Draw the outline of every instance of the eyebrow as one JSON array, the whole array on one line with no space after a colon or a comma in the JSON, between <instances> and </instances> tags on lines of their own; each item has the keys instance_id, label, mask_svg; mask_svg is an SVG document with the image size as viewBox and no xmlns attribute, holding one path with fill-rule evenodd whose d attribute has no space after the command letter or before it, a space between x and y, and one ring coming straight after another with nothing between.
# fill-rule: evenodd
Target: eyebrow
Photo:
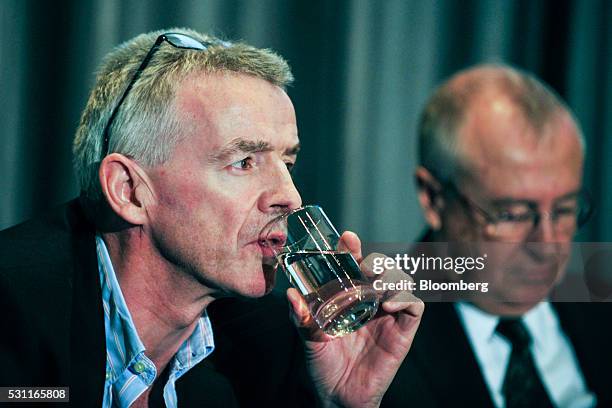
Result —
<instances>
[{"instance_id":1,"label":"eyebrow","mask_svg":"<svg viewBox=\"0 0 612 408\"><path fill-rule=\"evenodd\" d=\"M522 199L516 199L507 197L509 198L504 198L496 199L491 202L491 205L500 207L504 206L513 205L523 205L534 206L538 204L532 200ZM577 198L580 194L582 190L578 189L580 190L573 191L563 195L563 196L556 198L553 202L555 204L562 201L570 199Z\"/></svg>"},{"instance_id":2,"label":"eyebrow","mask_svg":"<svg viewBox=\"0 0 612 408\"><path fill-rule=\"evenodd\" d=\"M245 154L274 151L274 149L270 143L262 140L256 141L247 140L242 138L236 138L231 141L218 152L211 154L211 162L224 163L237 154ZM300 149L299 143L289 148L284 151L284 154L288 156L296 156Z\"/></svg>"},{"instance_id":3,"label":"eyebrow","mask_svg":"<svg viewBox=\"0 0 612 408\"><path fill-rule=\"evenodd\" d=\"M285 150L284 154L288 156L293 156L297 155L301 148L301 146L299 143L294 146Z\"/></svg>"},{"instance_id":4,"label":"eyebrow","mask_svg":"<svg viewBox=\"0 0 612 408\"><path fill-rule=\"evenodd\" d=\"M572 192L571 192L564 195L555 199L554 202L554 203L558 203L558 202L570 199L578 198L583 190L577 190Z\"/></svg>"}]
</instances>

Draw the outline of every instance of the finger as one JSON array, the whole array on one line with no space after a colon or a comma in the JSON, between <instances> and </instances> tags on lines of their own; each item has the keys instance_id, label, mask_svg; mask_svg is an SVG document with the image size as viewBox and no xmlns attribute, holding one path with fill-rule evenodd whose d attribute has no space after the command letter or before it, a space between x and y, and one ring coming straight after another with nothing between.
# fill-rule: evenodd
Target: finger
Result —
<instances>
[{"instance_id":1,"label":"finger","mask_svg":"<svg viewBox=\"0 0 612 408\"><path fill-rule=\"evenodd\" d=\"M377 253L371 253L362 260L360 264L360 268L366 277L371 278L381 278L386 271L387 270L380 266L378 260L387 258L387 256L383 254Z\"/></svg>"},{"instance_id":2,"label":"finger","mask_svg":"<svg viewBox=\"0 0 612 408\"><path fill-rule=\"evenodd\" d=\"M391 301L383 302L381 306L384 311L391 314L398 313L400 312L409 314L415 317L420 318L424 311L425 306L423 301L412 294L405 294L410 299L407 301Z\"/></svg>"},{"instance_id":3,"label":"finger","mask_svg":"<svg viewBox=\"0 0 612 408\"><path fill-rule=\"evenodd\" d=\"M300 327L304 326L309 325L312 318L308 310L306 302L303 298L295 288L289 288L287 291L287 297L291 307L290 314L291 312L291 317L296 325L296 326Z\"/></svg>"},{"instance_id":4,"label":"finger","mask_svg":"<svg viewBox=\"0 0 612 408\"><path fill-rule=\"evenodd\" d=\"M363 258L361 250L361 242L357 234L351 231L345 231L341 236L338 245L338 251L343 252L349 251L359 264L361 262Z\"/></svg>"},{"instance_id":5,"label":"finger","mask_svg":"<svg viewBox=\"0 0 612 408\"><path fill-rule=\"evenodd\" d=\"M416 314L401 311L388 315L393 317L397 330L399 330L400 335L396 336L396 341L398 341L402 338L412 343L414 337L422 319L422 314L425 306L421 303L415 303L414 305L416 310L412 311Z\"/></svg>"},{"instance_id":6,"label":"finger","mask_svg":"<svg viewBox=\"0 0 612 408\"><path fill-rule=\"evenodd\" d=\"M290 288L286 291L288 301L290 305L290 317L302 337L306 340L325 340L326 335L322 332L312 317L309 311L306 303L304 299L295 288Z\"/></svg>"},{"instance_id":7,"label":"finger","mask_svg":"<svg viewBox=\"0 0 612 408\"><path fill-rule=\"evenodd\" d=\"M383 254L377 253L371 253L361 262L360 267L365 276L369 278L377 292L381 303L389 301L394 302L414 302L416 298L410 292L415 289L414 282L411 276L407 274L397 266L393 259Z\"/></svg>"}]
</instances>

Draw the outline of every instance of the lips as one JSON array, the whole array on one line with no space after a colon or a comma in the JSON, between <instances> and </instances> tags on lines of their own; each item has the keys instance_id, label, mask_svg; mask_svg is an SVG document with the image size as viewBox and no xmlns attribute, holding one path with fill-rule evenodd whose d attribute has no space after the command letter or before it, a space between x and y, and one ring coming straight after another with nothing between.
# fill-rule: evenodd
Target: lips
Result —
<instances>
[{"instance_id":1,"label":"lips","mask_svg":"<svg viewBox=\"0 0 612 408\"><path fill-rule=\"evenodd\" d=\"M255 240L250 242L245 246L261 254L262 263L266 265L276 265L277 261L276 260L276 255L273 248L269 247L263 242L259 240Z\"/></svg>"},{"instance_id":2,"label":"lips","mask_svg":"<svg viewBox=\"0 0 612 408\"><path fill-rule=\"evenodd\" d=\"M280 248L285 245L287 240L287 236L285 232L279 230L275 231L266 232L265 236L260 237L260 241L264 242L264 244L273 248Z\"/></svg>"},{"instance_id":3,"label":"lips","mask_svg":"<svg viewBox=\"0 0 612 408\"><path fill-rule=\"evenodd\" d=\"M256 229L259 233L258 238L248 242L247 246L251 246L259 252L261 253L262 261L263 265L275 268L278 263L276 257L277 254L281 252L287 241L286 228L284 232L282 226L275 226L268 223L262 230L262 228Z\"/></svg>"},{"instance_id":4,"label":"lips","mask_svg":"<svg viewBox=\"0 0 612 408\"><path fill-rule=\"evenodd\" d=\"M263 257L264 261L267 259L274 259L275 261L275 253L274 248L270 247L265 241L257 241L256 243L258 247L259 247Z\"/></svg>"}]
</instances>

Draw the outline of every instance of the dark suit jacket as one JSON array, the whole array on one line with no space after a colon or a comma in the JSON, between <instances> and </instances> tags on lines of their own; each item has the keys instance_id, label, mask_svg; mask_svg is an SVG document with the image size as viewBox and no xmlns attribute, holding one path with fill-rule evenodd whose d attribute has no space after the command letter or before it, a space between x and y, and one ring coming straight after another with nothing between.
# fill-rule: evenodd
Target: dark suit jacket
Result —
<instances>
[{"instance_id":1,"label":"dark suit jacket","mask_svg":"<svg viewBox=\"0 0 612 408\"><path fill-rule=\"evenodd\" d=\"M0 232L0 386L70 386L70 404L79 407L99 407L102 402L106 360L104 323L93 227L88 223L80 206L75 200L43 217ZM214 302L208 309L213 325L216 348L212 355L187 373L176 383L179 406L195 407L206 406L284 406L295 403L304 406L314 404L312 389L305 373L300 342L289 320L286 306L273 295L256 301L225 299Z\"/></svg>"},{"instance_id":2,"label":"dark suit jacket","mask_svg":"<svg viewBox=\"0 0 612 408\"><path fill-rule=\"evenodd\" d=\"M382 407L494 407L490 395L458 316L452 303L428 303L411 350L400 368L383 401ZM554 303L563 329L568 336L573 346L588 387L598 398L600 406L612 406L612 329L610 304L594 303Z\"/></svg>"}]
</instances>

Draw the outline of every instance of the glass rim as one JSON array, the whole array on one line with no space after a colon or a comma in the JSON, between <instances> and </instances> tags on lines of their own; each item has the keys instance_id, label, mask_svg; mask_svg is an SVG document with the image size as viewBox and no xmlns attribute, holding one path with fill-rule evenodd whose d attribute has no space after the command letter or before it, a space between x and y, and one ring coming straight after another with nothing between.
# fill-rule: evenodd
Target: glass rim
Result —
<instances>
[{"instance_id":1,"label":"glass rim","mask_svg":"<svg viewBox=\"0 0 612 408\"><path fill-rule=\"evenodd\" d=\"M321 206L317 204L309 204L305 205L302 205L302 206L286 212L276 217L270 221L270 223L283 218L286 218L295 213L304 210L312 208L316 208L324 212Z\"/></svg>"},{"instance_id":2,"label":"glass rim","mask_svg":"<svg viewBox=\"0 0 612 408\"><path fill-rule=\"evenodd\" d=\"M286 212L274 218L265 224L261 229L259 233L259 241L267 241L269 235L273 230L273 226L284 221L290 216L304 210L313 209L318 210L324 220L329 224L332 229L339 237L340 235L335 227L329 219L321 206L317 204L307 204Z\"/></svg>"},{"instance_id":3,"label":"glass rim","mask_svg":"<svg viewBox=\"0 0 612 408\"><path fill-rule=\"evenodd\" d=\"M260 232L260 238L263 233L272 225L287 218L291 215L300 211L305 210L311 208L316 208L325 214L323 210L320 205L314 204L307 204L286 212L282 214L275 217L266 223L262 228Z\"/></svg>"}]
</instances>

